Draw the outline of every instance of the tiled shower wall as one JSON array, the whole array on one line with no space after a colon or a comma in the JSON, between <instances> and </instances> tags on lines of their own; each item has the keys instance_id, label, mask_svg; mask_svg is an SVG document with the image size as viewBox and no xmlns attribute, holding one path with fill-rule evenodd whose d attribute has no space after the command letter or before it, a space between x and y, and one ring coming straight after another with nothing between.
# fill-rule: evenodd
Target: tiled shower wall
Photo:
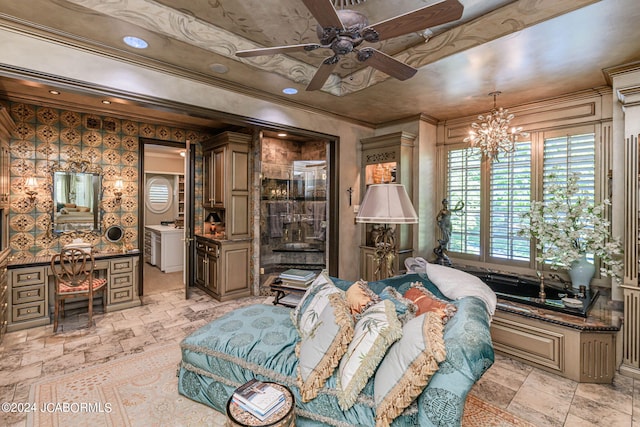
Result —
<instances>
[{"instance_id":1,"label":"tiled shower wall","mask_svg":"<svg viewBox=\"0 0 640 427\"><path fill-rule=\"evenodd\" d=\"M124 241L128 248L138 248L138 207L140 203L138 181L140 173L139 137L184 143L188 140L198 142L212 135L203 132L90 114L19 103L9 103L10 114L17 127L10 142L11 154L11 196L9 244L15 259L49 255L59 251L61 245L68 243L77 236L70 234L56 235L51 232L52 199L51 194L51 170L56 162L62 165L72 156L78 155L100 166L103 172L103 193L101 219L102 233L83 235L83 239L92 243L100 251L120 251L122 246L109 243L104 237L104 230L111 225L121 225L125 231ZM26 177L35 174L39 183L39 191L35 205L29 203L23 185ZM201 151L198 143L196 178L196 200L201 192ZM118 204L113 196L113 184L120 177L124 183L122 202ZM196 214L196 219L202 216L201 208Z\"/></svg>"},{"instance_id":2,"label":"tiled shower wall","mask_svg":"<svg viewBox=\"0 0 640 427\"><path fill-rule=\"evenodd\" d=\"M296 250L288 251L281 251L282 244L288 241L287 236L273 233L270 228L271 218L274 212L274 204L281 205L275 207L284 209L293 214L307 213L307 202L300 200L288 200L289 196L283 197L283 200L267 200L265 194L265 188L261 188L262 196L260 206L260 266L267 273L277 272L293 266L301 267L305 265L312 269L326 262L325 252L308 252ZM327 160L326 141L308 142L299 142L266 137L262 139L261 152L261 165L262 185L268 187L273 180L289 180L293 165L295 160ZM291 240L296 240L292 234Z\"/></svg>"}]
</instances>

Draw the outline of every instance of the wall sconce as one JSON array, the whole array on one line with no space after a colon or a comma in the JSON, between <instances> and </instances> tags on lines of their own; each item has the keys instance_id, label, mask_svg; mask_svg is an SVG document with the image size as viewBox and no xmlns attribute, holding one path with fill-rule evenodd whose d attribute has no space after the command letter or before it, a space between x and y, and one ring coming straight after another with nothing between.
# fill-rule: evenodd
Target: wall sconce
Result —
<instances>
[{"instance_id":1,"label":"wall sconce","mask_svg":"<svg viewBox=\"0 0 640 427\"><path fill-rule=\"evenodd\" d=\"M120 203L121 203L123 192L123 188L124 188L122 179L117 179L114 184L114 189L113 193L115 197L115 202L119 204Z\"/></svg>"},{"instance_id":2,"label":"wall sconce","mask_svg":"<svg viewBox=\"0 0 640 427\"><path fill-rule=\"evenodd\" d=\"M37 180L34 176L30 176L25 180L24 185L25 193L28 197L29 201L32 205L35 201L38 193L38 184Z\"/></svg>"}]
</instances>

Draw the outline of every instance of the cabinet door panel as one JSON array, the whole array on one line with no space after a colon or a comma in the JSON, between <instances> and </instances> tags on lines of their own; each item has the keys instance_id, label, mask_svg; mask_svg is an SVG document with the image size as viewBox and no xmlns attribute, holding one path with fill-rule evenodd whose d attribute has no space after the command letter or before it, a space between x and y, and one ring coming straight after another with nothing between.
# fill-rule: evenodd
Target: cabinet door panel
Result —
<instances>
[{"instance_id":1,"label":"cabinet door panel","mask_svg":"<svg viewBox=\"0 0 640 427\"><path fill-rule=\"evenodd\" d=\"M231 191L249 191L249 174L248 167L249 163L248 158L248 153L236 151L234 150L231 155L232 173Z\"/></svg>"},{"instance_id":2,"label":"cabinet door panel","mask_svg":"<svg viewBox=\"0 0 640 427\"><path fill-rule=\"evenodd\" d=\"M225 292L230 292L248 289L249 283L249 267L248 263L249 259L249 248L239 248L237 249L232 249L225 252L224 260L225 264L224 266L225 276L223 280L225 284Z\"/></svg>"}]
</instances>

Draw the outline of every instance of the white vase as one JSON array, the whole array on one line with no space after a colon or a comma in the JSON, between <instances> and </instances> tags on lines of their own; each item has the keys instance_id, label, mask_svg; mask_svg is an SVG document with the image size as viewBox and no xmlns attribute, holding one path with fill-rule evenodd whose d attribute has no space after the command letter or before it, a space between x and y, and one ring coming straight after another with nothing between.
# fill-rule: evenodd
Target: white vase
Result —
<instances>
[{"instance_id":1,"label":"white vase","mask_svg":"<svg viewBox=\"0 0 640 427\"><path fill-rule=\"evenodd\" d=\"M595 273L595 265L591 263L586 259L586 255L583 253L579 259L571 263L571 266L569 270L569 275L571 279L572 286L575 290L579 290L579 286L584 285L588 289L591 281Z\"/></svg>"}]
</instances>

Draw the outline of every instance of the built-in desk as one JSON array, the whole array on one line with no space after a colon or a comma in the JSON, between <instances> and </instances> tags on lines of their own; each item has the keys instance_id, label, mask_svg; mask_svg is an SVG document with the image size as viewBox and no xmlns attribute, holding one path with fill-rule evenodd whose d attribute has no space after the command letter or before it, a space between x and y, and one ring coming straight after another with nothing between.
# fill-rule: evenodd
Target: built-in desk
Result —
<instances>
[{"instance_id":1,"label":"built-in desk","mask_svg":"<svg viewBox=\"0 0 640 427\"><path fill-rule=\"evenodd\" d=\"M8 262L8 320L7 331L12 331L44 325L51 323L50 313L53 313L54 295L54 280L50 264L50 257L32 257ZM139 263L139 252L125 254L119 253L94 253L96 276L107 279L106 306L106 311L114 311L141 305L137 282Z\"/></svg>"}]
</instances>

